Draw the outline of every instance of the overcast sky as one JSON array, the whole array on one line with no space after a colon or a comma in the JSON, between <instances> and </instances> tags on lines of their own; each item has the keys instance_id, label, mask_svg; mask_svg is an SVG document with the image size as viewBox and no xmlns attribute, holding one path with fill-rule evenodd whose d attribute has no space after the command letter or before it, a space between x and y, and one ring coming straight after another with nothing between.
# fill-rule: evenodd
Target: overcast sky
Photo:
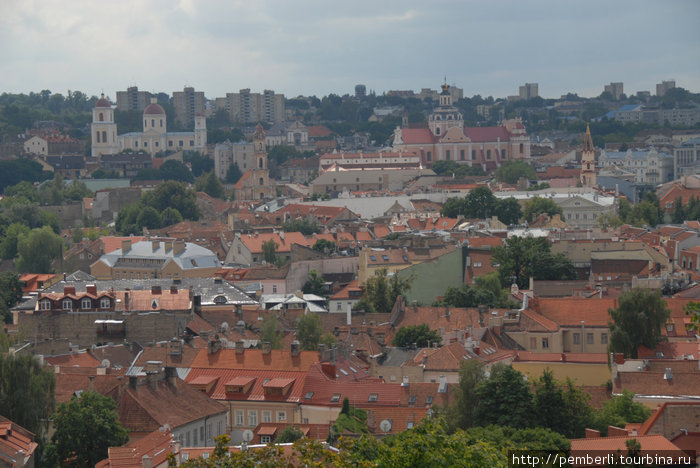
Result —
<instances>
[{"instance_id":1,"label":"overcast sky","mask_svg":"<svg viewBox=\"0 0 700 468\"><path fill-rule=\"evenodd\" d=\"M269 88L290 97L301 95L353 94L355 84L362 83L379 94L392 89L438 88L446 75L448 82L464 89L464 94L501 97L517 94L519 84L538 82L540 95L552 99L571 91L587 97L599 95L606 83L622 81L627 95L643 89L655 93L655 84L668 79L693 92L700 92L700 0L481 0L477 1L301 0L109 0L0 0L0 92L27 92L45 89L65 94L68 89L116 98L116 91L135 85L142 90L172 93L188 85L205 92L207 98L220 97L247 87L256 93Z\"/></svg>"}]
</instances>

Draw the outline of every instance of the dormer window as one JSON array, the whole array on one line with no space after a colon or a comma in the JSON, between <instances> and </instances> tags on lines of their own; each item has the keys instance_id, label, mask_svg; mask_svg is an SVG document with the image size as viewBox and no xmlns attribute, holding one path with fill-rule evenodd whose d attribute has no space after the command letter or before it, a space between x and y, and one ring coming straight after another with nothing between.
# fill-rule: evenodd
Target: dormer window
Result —
<instances>
[{"instance_id":1,"label":"dormer window","mask_svg":"<svg viewBox=\"0 0 700 468\"><path fill-rule=\"evenodd\" d=\"M72 300L68 298L67 298L62 301L62 306L63 310L72 310Z\"/></svg>"},{"instance_id":2,"label":"dormer window","mask_svg":"<svg viewBox=\"0 0 700 468\"><path fill-rule=\"evenodd\" d=\"M226 297L222 295L219 295L214 298L214 303L217 304L226 304L227 300L227 298Z\"/></svg>"},{"instance_id":3,"label":"dormer window","mask_svg":"<svg viewBox=\"0 0 700 468\"><path fill-rule=\"evenodd\" d=\"M108 298L102 298L100 301L100 308L106 309L111 307L111 300Z\"/></svg>"},{"instance_id":4,"label":"dormer window","mask_svg":"<svg viewBox=\"0 0 700 468\"><path fill-rule=\"evenodd\" d=\"M51 310L51 301L47 299L44 299L40 301L39 306L40 310Z\"/></svg>"},{"instance_id":5,"label":"dormer window","mask_svg":"<svg viewBox=\"0 0 700 468\"><path fill-rule=\"evenodd\" d=\"M92 303L90 299L88 298L83 298L81 301L81 309L90 309L92 305Z\"/></svg>"}]
</instances>

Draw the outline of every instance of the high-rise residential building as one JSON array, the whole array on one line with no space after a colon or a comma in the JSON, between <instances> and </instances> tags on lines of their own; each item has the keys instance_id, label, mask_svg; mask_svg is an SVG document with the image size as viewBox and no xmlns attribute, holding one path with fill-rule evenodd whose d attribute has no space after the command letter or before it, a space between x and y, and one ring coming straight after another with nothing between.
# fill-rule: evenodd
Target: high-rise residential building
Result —
<instances>
[{"instance_id":1,"label":"high-rise residential building","mask_svg":"<svg viewBox=\"0 0 700 468\"><path fill-rule=\"evenodd\" d=\"M285 120L285 103L283 94L277 94L271 90L264 90L262 94L258 93L251 93L249 88L245 89L241 89L238 93L227 93L226 98L231 121L242 123L266 122L271 123L281 122Z\"/></svg>"},{"instance_id":2,"label":"high-rise residential building","mask_svg":"<svg viewBox=\"0 0 700 468\"><path fill-rule=\"evenodd\" d=\"M656 85L656 95L658 96L662 96L666 94L669 90L675 88L676 86L675 80L671 80L667 81L662 81L662 83Z\"/></svg>"},{"instance_id":3,"label":"high-rise residential building","mask_svg":"<svg viewBox=\"0 0 700 468\"><path fill-rule=\"evenodd\" d=\"M139 91L137 86L128 87L126 91L117 91L117 110L122 111L143 111L150 102L150 93L146 91Z\"/></svg>"},{"instance_id":4,"label":"high-rise residential building","mask_svg":"<svg viewBox=\"0 0 700 468\"><path fill-rule=\"evenodd\" d=\"M529 99L534 98L539 96L538 91L538 83L527 83L519 87L519 99Z\"/></svg>"},{"instance_id":5,"label":"high-rise residential building","mask_svg":"<svg viewBox=\"0 0 700 468\"><path fill-rule=\"evenodd\" d=\"M357 84L355 87L355 97L358 98L362 98L366 96L366 86L363 84Z\"/></svg>"},{"instance_id":6,"label":"high-rise residential building","mask_svg":"<svg viewBox=\"0 0 700 468\"><path fill-rule=\"evenodd\" d=\"M612 82L608 85L604 85L604 92L608 92L615 101L621 99L623 92L623 82Z\"/></svg>"},{"instance_id":7,"label":"high-rise residential building","mask_svg":"<svg viewBox=\"0 0 700 468\"><path fill-rule=\"evenodd\" d=\"M175 112L175 125L182 128L189 128L193 126L195 120L195 116L200 115L204 115L205 111L205 98L204 93L195 91L193 87L185 87L182 92L173 92L173 104Z\"/></svg>"}]
</instances>

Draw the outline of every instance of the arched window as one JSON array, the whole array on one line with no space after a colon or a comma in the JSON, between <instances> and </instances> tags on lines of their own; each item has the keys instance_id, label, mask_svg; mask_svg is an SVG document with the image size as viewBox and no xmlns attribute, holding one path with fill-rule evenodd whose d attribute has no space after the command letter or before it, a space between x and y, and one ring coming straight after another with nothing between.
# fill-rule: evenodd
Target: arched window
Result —
<instances>
[{"instance_id":1,"label":"arched window","mask_svg":"<svg viewBox=\"0 0 700 468\"><path fill-rule=\"evenodd\" d=\"M83 298L81 301L81 309L90 309L92 305L91 300L88 298Z\"/></svg>"},{"instance_id":2,"label":"arched window","mask_svg":"<svg viewBox=\"0 0 700 468\"><path fill-rule=\"evenodd\" d=\"M226 304L227 300L227 299L225 296L221 295L214 297L214 303L217 304Z\"/></svg>"},{"instance_id":3,"label":"arched window","mask_svg":"<svg viewBox=\"0 0 700 468\"><path fill-rule=\"evenodd\" d=\"M62 308L65 310L72 310L72 300L68 298L65 298L62 302Z\"/></svg>"},{"instance_id":4,"label":"arched window","mask_svg":"<svg viewBox=\"0 0 700 468\"><path fill-rule=\"evenodd\" d=\"M261 177L259 180L259 185L262 185L260 186L264 185L264 179Z\"/></svg>"},{"instance_id":5,"label":"arched window","mask_svg":"<svg viewBox=\"0 0 700 468\"><path fill-rule=\"evenodd\" d=\"M436 135L440 135L440 127L436 127Z\"/></svg>"},{"instance_id":6,"label":"arched window","mask_svg":"<svg viewBox=\"0 0 700 468\"><path fill-rule=\"evenodd\" d=\"M151 127L155 127L155 119L152 119L151 122Z\"/></svg>"},{"instance_id":7,"label":"arched window","mask_svg":"<svg viewBox=\"0 0 700 468\"><path fill-rule=\"evenodd\" d=\"M524 144L522 143L520 143L519 148L519 152L522 154L524 151Z\"/></svg>"},{"instance_id":8,"label":"arched window","mask_svg":"<svg viewBox=\"0 0 700 468\"><path fill-rule=\"evenodd\" d=\"M101 113L100 111L98 120L100 121L104 121L104 116L102 112Z\"/></svg>"}]
</instances>

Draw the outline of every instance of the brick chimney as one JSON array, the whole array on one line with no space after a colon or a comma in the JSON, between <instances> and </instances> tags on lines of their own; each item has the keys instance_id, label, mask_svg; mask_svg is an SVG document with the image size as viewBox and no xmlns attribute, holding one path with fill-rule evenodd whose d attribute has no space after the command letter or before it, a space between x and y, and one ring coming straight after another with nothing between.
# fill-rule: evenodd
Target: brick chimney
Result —
<instances>
[{"instance_id":1,"label":"brick chimney","mask_svg":"<svg viewBox=\"0 0 700 468\"><path fill-rule=\"evenodd\" d=\"M271 352L271 343L269 342L262 342L262 354L270 354Z\"/></svg>"},{"instance_id":2,"label":"brick chimney","mask_svg":"<svg viewBox=\"0 0 700 468\"><path fill-rule=\"evenodd\" d=\"M96 285L92 284L93 285L87 285L86 287L86 291L87 293L92 295L95 296L97 295L97 290Z\"/></svg>"},{"instance_id":3,"label":"brick chimney","mask_svg":"<svg viewBox=\"0 0 700 468\"><path fill-rule=\"evenodd\" d=\"M152 245L152 252L154 252L159 249L160 245L160 240L153 240L151 241Z\"/></svg>"},{"instance_id":4,"label":"brick chimney","mask_svg":"<svg viewBox=\"0 0 700 468\"><path fill-rule=\"evenodd\" d=\"M75 295L76 293L76 288L73 286L65 286L64 289L64 295L68 295L70 294Z\"/></svg>"},{"instance_id":5,"label":"brick chimney","mask_svg":"<svg viewBox=\"0 0 700 468\"><path fill-rule=\"evenodd\" d=\"M153 285L151 289L151 293L155 295L159 295L162 294L162 290L160 285Z\"/></svg>"},{"instance_id":6,"label":"brick chimney","mask_svg":"<svg viewBox=\"0 0 700 468\"><path fill-rule=\"evenodd\" d=\"M178 255L185 251L185 242L181 240L176 240L173 245L174 252L173 253L174 255Z\"/></svg>"},{"instance_id":7,"label":"brick chimney","mask_svg":"<svg viewBox=\"0 0 700 468\"><path fill-rule=\"evenodd\" d=\"M586 428L585 431L585 437L586 439L599 438L601 437L600 431L599 431L592 429Z\"/></svg>"},{"instance_id":8,"label":"brick chimney","mask_svg":"<svg viewBox=\"0 0 700 468\"><path fill-rule=\"evenodd\" d=\"M125 239L121 241L121 245L122 253L124 253L128 252L131 248L131 240L129 239Z\"/></svg>"},{"instance_id":9,"label":"brick chimney","mask_svg":"<svg viewBox=\"0 0 700 468\"><path fill-rule=\"evenodd\" d=\"M243 340L238 340L236 343L236 348L235 346L236 354L242 354L244 353L245 345Z\"/></svg>"}]
</instances>

